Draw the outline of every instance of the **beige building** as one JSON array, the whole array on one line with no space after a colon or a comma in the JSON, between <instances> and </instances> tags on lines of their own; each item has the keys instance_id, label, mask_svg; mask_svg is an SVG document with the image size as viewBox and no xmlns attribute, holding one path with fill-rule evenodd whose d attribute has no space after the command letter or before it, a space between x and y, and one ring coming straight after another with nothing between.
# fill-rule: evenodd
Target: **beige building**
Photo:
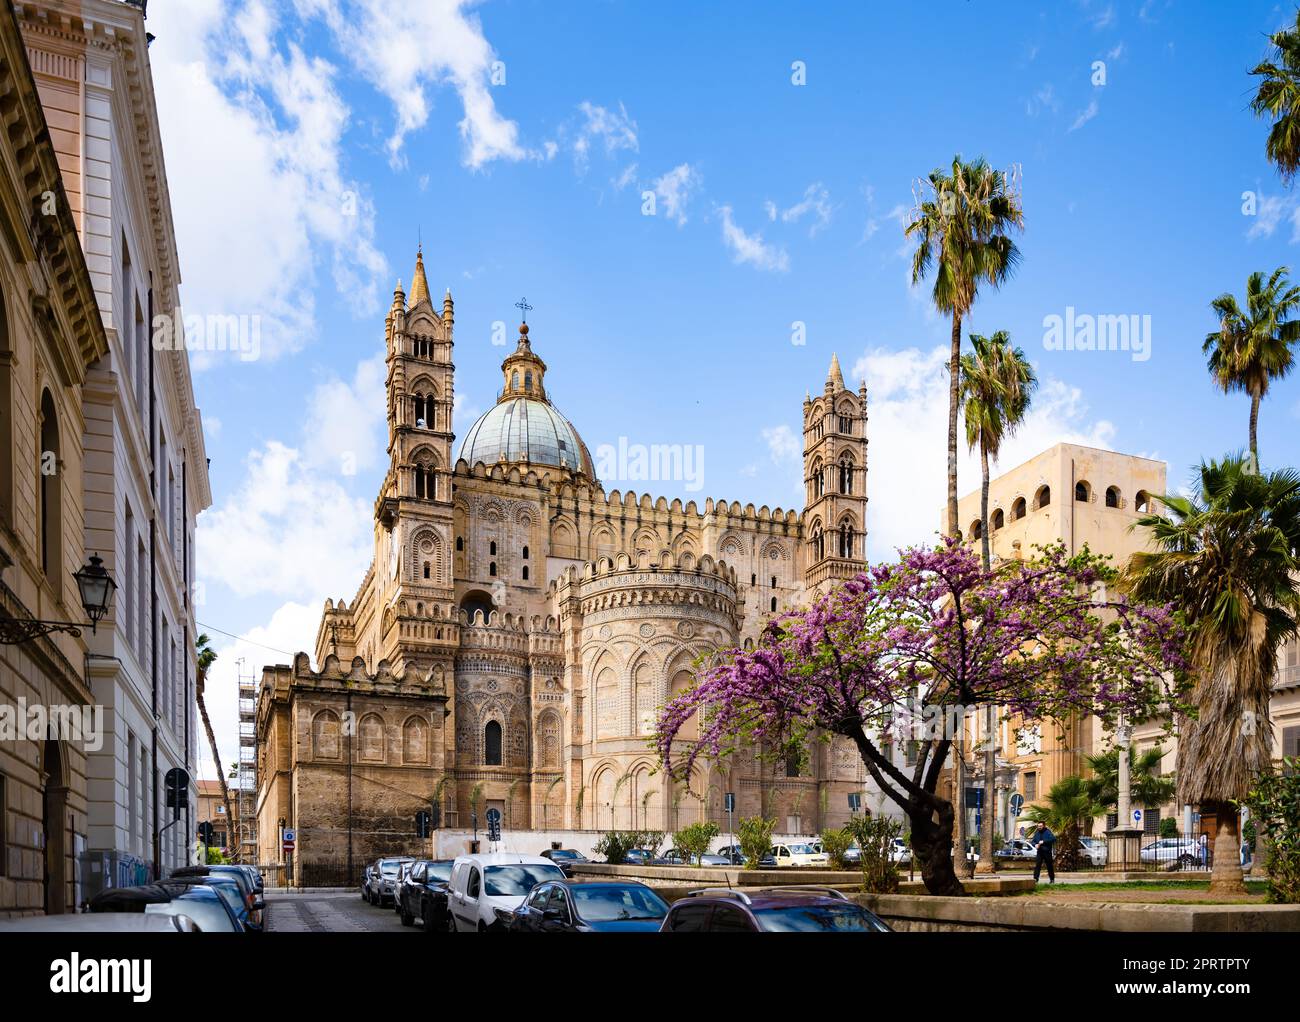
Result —
<instances>
[{"instance_id":1,"label":"beige building","mask_svg":"<svg viewBox=\"0 0 1300 1022\"><path fill-rule=\"evenodd\" d=\"M18 6L18 17L108 340L108 352L89 370L82 398L86 449L84 551L99 551L119 585L116 613L90 640L89 679L97 703L105 708L105 739L87 763L90 825L86 885L136 882L189 861L197 790L177 823L164 805L162 778L175 766L196 774L194 572L195 516L211 503L201 419L195 403L181 321L179 267L142 4L104 0L27 0Z\"/></svg>"},{"instance_id":2,"label":"beige building","mask_svg":"<svg viewBox=\"0 0 1300 1022\"><path fill-rule=\"evenodd\" d=\"M813 743L808 755L776 766L744 754L718 767L701 765L688 784L665 779L649 746L656 710L691 681L700 661L714 650L754 640L767 619L865 567L867 414L865 387L851 391L835 360L821 391L803 403L807 504L801 512L706 499L703 506L604 487L582 436L551 401L567 384L536 354L527 324L503 362L499 400L456 442L451 431L453 306L450 294L434 305L419 256L409 297L398 287L385 326L390 467L374 506L375 558L353 599L326 602L313 656L264 671L257 712L259 853L263 862L277 861L279 822L297 830L299 861L366 857L416 845L412 817L435 801L442 825L467 827L496 809L505 827L674 829L705 817L722 822L725 792L735 793L737 814L769 813L784 830L807 832L848 816L848 793L865 790L859 758L848 742Z\"/></svg>"},{"instance_id":3,"label":"beige building","mask_svg":"<svg viewBox=\"0 0 1300 1022\"><path fill-rule=\"evenodd\" d=\"M77 198L62 185L59 160L11 7L0 13L0 102L6 126L0 148L0 733L0 898L0 916L73 910L81 894L75 865L89 835L88 751L94 744L95 716L86 714L94 700L83 670L90 633L46 632L37 621L82 623L86 615L73 574L85 562L83 490L83 399L88 369L109 350L93 286L77 237Z\"/></svg>"},{"instance_id":4,"label":"beige building","mask_svg":"<svg viewBox=\"0 0 1300 1022\"><path fill-rule=\"evenodd\" d=\"M994 558L1032 558L1036 547L1063 543L1071 555L1086 548L1107 557L1118 568L1145 543L1142 533L1130 529L1140 515L1152 510L1154 499L1166 492L1166 467L1164 462L1062 442L991 480L989 498L990 547ZM1060 778L1085 771L1084 755L1105 748L1097 720L1087 717L1062 728L1047 722L1022 729L1020 721L1003 721L999 741L1006 762L999 772L999 819L1007 828L1007 798L1018 790L1028 804L1039 800ZM965 538L978 551L981 545L981 495L978 489L959 500L959 518ZM968 785L982 785L983 757L969 757ZM986 725L981 719L973 724L974 741L981 742Z\"/></svg>"},{"instance_id":5,"label":"beige building","mask_svg":"<svg viewBox=\"0 0 1300 1022\"><path fill-rule=\"evenodd\" d=\"M213 835L210 848L223 850L228 848L235 830L234 823L227 816L222 794L221 783L217 780L199 779L196 784L198 794L196 810L195 831L195 839L201 843L198 833L199 826L205 822L210 822L213 827Z\"/></svg>"}]
</instances>

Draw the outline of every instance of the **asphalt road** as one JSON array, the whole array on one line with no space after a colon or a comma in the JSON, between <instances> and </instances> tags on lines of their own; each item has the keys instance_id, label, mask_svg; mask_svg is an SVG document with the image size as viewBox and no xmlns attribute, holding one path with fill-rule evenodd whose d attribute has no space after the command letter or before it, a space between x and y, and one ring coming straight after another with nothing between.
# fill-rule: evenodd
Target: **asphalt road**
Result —
<instances>
[{"instance_id":1,"label":"asphalt road","mask_svg":"<svg viewBox=\"0 0 1300 1022\"><path fill-rule=\"evenodd\" d=\"M318 892L303 894L287 894L268 892L266 896L267 932L363 932L367 931L420 932L419 927L403 927L398 916L392 907L375 907L362 900L359 892L354 890L346 892Z\"/></svg>"}]
</instances>

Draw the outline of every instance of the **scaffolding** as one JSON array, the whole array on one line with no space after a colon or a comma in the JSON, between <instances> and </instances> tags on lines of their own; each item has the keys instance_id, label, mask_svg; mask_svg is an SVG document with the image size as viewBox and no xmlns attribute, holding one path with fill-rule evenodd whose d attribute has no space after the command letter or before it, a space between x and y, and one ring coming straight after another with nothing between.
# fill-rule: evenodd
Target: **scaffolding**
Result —
<instances>
[{"instance_id":1,"label":"scaffolding","mask_svg":"<svg viewBox=\"0 0 1300 1022\"><path fill-rule=\"evenodd\" d=\"M235 778L237 844L235 849L239 862L256 864L257 860L256 805L257 782L256 773L256 689L254 676L245 672L245 659L237 659L239 730L239 757Z\"/></svg>"}]
</instances>

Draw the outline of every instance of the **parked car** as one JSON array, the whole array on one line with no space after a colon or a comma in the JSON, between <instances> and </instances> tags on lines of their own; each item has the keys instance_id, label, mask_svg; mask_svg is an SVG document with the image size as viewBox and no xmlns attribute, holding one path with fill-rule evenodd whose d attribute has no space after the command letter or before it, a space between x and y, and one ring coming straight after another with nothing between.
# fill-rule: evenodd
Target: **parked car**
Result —
<instances>
[{"instance_id":1,"label":"parked car","mask_svg":"<svg viewBox=\"0 0 1300 1022\"><path fill-rule=\"evenodd\" d=\"M729 866L734 865L727 856L715 853L705 853L700 858L698 864L702 866Z\"/></svg>"},{"instance_id":2,"label":"parked car","mask_svg":"<svg viewBox=\"0 0 1300 1022\"><path fill-rule=\"evenodd\" d=\"M629 849L624 856L624 864L641 866L656 864L656 858L648 849Z\"/></svg>"},{"instance_id":3,"label":"parked car","mask_svg":"<svg viewBox=\"0 0 1300 1022\"><path fill-rule=\"evenodd\" d=\"M378 872L377 863L372 863L365 866L362 877L361 888L361 895L364 901L368 903L372 903L372 888L378 885Z\"/></svg>"},{"instance_id":4,"label":"parked car","mask_svg":"<svg viewBox=\"0 0 1300 1022\"><path fill-rule=\"evenodd\" d=\"M418 918L427 932L447 932L447 906L448 886L454 860L417 860L412 865L398 894L398 911L403 926L412 926Z\"/></svg>"},{"instance_id":5,"label":"parked car","mask_svg":"<svg viewBox=\"0 0 1300 1022\"><path fill-rule=\"evenodd\" d=\"M201 932L245 932L245 927L216 889L210 886L197 884L180 891L168 901L143 905L144 914L179 916L189 917Z\"/></svg>"},{"instance_id":6,"label":"parked car","mask_svg":"<svg viewBox=\"0 0 1300 1022\"><path fill-rule=\"evenodd\" d=\"M547 849L538 854L542 857L551 860L568 876L572 876L570 868L574 864L590 862L590 860L579 852L573 849Z\"/></svg>"},{"instance_id":7,"label":"parked car","mask_svg":"<svg viewBox=\"0 0 1300 1022\"><path fill-rule=\"evenodd\" d=\"M239 914L248 928L259 931L262 927L262 911L264 904L261 896L254 887L254 882L248 873L241 868L228 866L207 866L198 865L178 868L169 875L168 881L186 883L193 882L234 884L244 910Z\"/></svg>"},{"instance_id":8,"label":"parked car","mask_svg":"<svg viewBox=\"0 0 1300 1022\"><path fill-rule=\"evenodd\" d=\"M393 856L379 859L374 865L373 872L369 875L368 898L371 904L381 907L393 899L400 866L404 862L414 861L412 856Z\"/></svg>"},{"instance_id":9,"label":"parked car","mask_svg":"<svg viewBox=\"0 0 1300 1022\"><path fill-rule=\"evenodd\" d=\"M514 912L508 929L516 932L658 932L669 906L647 885L634 881L609 881L584 878L543 883L534 888Z\"/></svg>"},{"instance_id":10,"label":"parked car","mask_svg":"<svg viewBox=\"0 0 1300 1022\"><path fill-rule=\"evenodd\" d=\"M503 931L508 926L514 910L538 883L566 879L559 867L547 858L506 853L463 855L455 859L449 884L448 905L448 932Z\"/></svg>"},{"instance_id":11,"label":"parked car","mask_svg":"<svg viewBox=\"0 0 1300 1022\"><path fill-rule=\"evenodd\" d=\"M399 896L402 887L405 883L411 869L418 860L417 858L412 860L400 862L398 866L398 872L394 882L393 893L393 907L395 914L400 915L400 900Z\"/></svg>"},{"instance_id":12,"label":"parked car","mask_svg":"<svg viewBox=\"0 0 1300 1022\"><path fill-rule=\"evenodd\" d=\"M15 919L0 921L0 932L37 932L82 933L118 932L128 933L197 932L198 928L190 917L183 915L162 915L139 912L104 912L20 917Z\"/></svg>"},{"instance_id":13,"label":"parked car","mask_svg":"<svg viewBox=\"0 0 1300 1022\"><path fill-rule=\"evenodd\" d=\"M1107 865L1108 859L1108 847L1106 842L1100 838L1085 836L1080 838L1080 857L1091 866L1100 867Z\"/></svg>"},{"instance_id":14,"label":"parked car","mask_svg":"<svg viewBox=\"0 0 1300 1022\"><path fill-rule=\"evenodd\" d=\"M1002 861L1035 861L1037 857L1037 850L1028 840L1021 838L1012 838L1005 841L1003 847L995 852L995 859Z\"/></svg>"},{"instance_id":15,"label":"parked car","mask_svg":"<svg viewBox=\"0 0 1300 1022\"><path fill-rule=\"evenodd\" d=\"M718 850L716 854L725 858L728 864L738 866L742 866L746 864L747 858L743 853L739 844L724 846Z\"/></svg>"},{"instance_id":16,"label":"parked car","mask_svg":"<svg viewBox=\"0 0 1300 1022\"><path fill-rule=\"evenodd\" d=\"M768 888L746 893L736 889L710 888L692 892L672 905L661 927L661 932L891 932L889 927L874 914L852 902L842 893L829 888Z\"/></svg>"},{"instance_id":17,"label":"parked car","mask_svg":"<svg viewBox=\"0 0 1300 1022\"><path fill-rule=\"evenodd\" d=\"M92 914L144 913L149 912L186 916L203 932L242 932L246 930L246 911L238 892L228 881L223 882L224 890L207 883L207 877L193 875L174 880L135 886L106 888L88 900L85 912Z\"/></svg>"},{"instance_id":18,"label":"parked car","mask_svg":"<svg viewBox=\"0 0 1300 1022\"><path fill-rule=\"evenodd\" d=\"M895 864L910 864L912 860L912 851L906 841L901 837L895 837L892 842L892 846L890 852L890 860Z\"/></svg>"},{"instance_id":19,"label":"parked car","mask_svg":"<svg viewBox=\"0 0 1300 1022\"><path fill-rule=\"evenodd\" d=\"M670 848L661 855L653 860L650 864L655 865L665 865L678 866L692 864L688 862L688 858L684 852L675 848Z\"/></svg>"},{"instance_id":20,"label":"parked car","mask_svg":"<svg viewBox=\"0 0 1300 1022\"><path fill-rule=\"evenodd\" d=\"M239 883L233 876L223 875L211 875L205 878L198 878L195 883L215 889L239 920L245 930L260 931L263 925L262 916L263 903L259 900L249 903Z\"/></svg>"},{"instance_id":21,"label":"parked car","mask_svg":"<svg viewBox=\"0 0 1300 1022\"><path fill-rule=\"evenodd\" d=\"M814 850L814 846L810 844L796 843L778 843L773 845L769 853L777 867L810 867L815 866L824 867L829 864L829 856L823 851Z\"/></svg>"},{"instance_id":22,"label":"parked car","mask_svg":"<svg viewBox=\"0 0 1300 1022\"><path fill-rule=\"evenodd\" d=\"M1201 863L1201 847L1196 840L1184 838L1162 838L1142 847L1139 854L1140 861L1144 863L1163 863L1168 864L1177 863L1180 867L1187 868Z\"/></svg>"}]
</instances>

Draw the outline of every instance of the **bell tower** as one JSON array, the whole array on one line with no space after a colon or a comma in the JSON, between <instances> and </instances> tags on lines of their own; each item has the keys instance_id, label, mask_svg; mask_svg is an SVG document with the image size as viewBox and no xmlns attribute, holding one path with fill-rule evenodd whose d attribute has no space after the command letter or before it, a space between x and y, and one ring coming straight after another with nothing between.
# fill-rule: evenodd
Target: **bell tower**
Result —
<instances>
[{"instance_id":1,"label":"bell tower","mask_svg":"<svg viewBox=\"0 0 1300 1022\"><path fill-rule=\"evenodd\" d=\"M856 393L846 388L837 356L833 355L822 394L815 399L808 395L803 407L804 451L804 473L807 490L803 524L803 557L805 585L813 596L821 596L837 581L851 578L866 569L867 455L867 394L865 380Z\"/></svg>"},{"instance_id":2,"label":"bell tower","mask_svg":"<svg viewBox=\"0 0 1300 1022\"><path fill-rule=\"evenodd\" d=\"M399 280L386 321L386 377L389 468L375 506L375 585L383 611L381 657L387 657L394 671L443 667L449 676L455 646L452 501L452 412L454 396L453 301L448 289L439 311L431 300L421 250L417 251L409 299ZM416 619L441 618L444 627L421 628Z\"/></svg>"}]
</instances>

